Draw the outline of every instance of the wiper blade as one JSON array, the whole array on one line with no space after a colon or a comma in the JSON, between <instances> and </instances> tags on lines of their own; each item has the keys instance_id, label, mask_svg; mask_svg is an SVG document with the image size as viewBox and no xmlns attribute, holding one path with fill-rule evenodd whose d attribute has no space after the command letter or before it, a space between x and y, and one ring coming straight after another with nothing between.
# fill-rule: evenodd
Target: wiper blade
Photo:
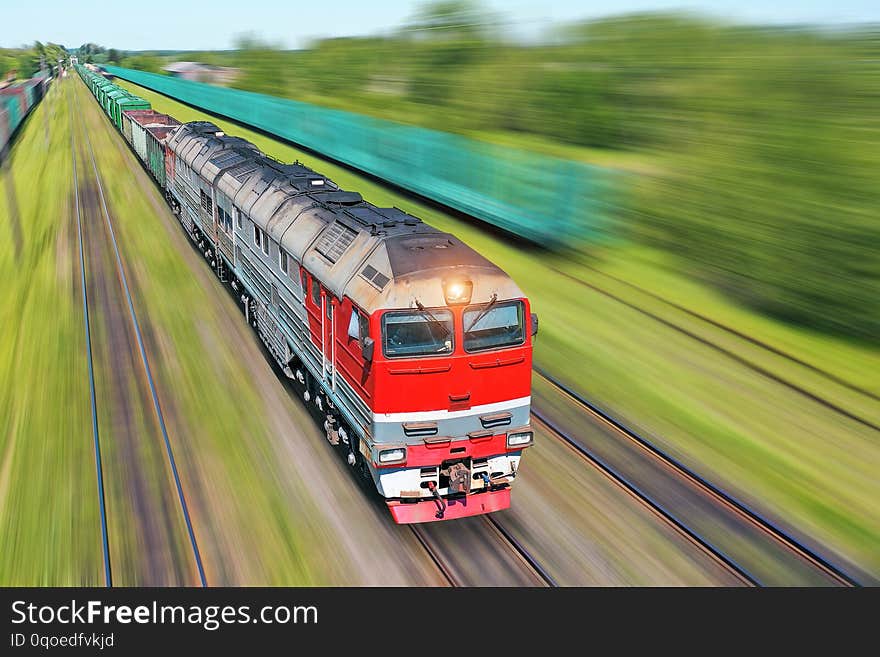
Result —
<instances>
[{"instance_id":1,"label":"wiper blade","mask_svg":"<svg viewBox=\"0 0 880 657\"><path fill-rule=\"evenodd\" d=\"M438 319L431 311L424 307L420 301L414 300L418 309L433 326L439 328L443 333L440 339L444 339L450 335L450 331L447 327L445 323Z\"/></svg>"},{"instance_id":2,"label":"wiper blade","mask_svg":"<svg viewBox=\"0 0 880 657\"><path fill-rule=\"evenodd\" d=\"M470 325L465 329L465 333L469 333L488 313L498 300L497 293L493 293L491 300L487 304Z\"/></svg>"}]
</instances>

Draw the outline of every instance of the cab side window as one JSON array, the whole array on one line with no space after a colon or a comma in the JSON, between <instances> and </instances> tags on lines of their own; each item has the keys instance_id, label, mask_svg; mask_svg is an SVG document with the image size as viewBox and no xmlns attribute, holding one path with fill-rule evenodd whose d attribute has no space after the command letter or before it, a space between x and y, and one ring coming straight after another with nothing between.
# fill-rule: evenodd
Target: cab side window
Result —
<instances>
[{"instance_id":1,"label":"cab side window","mask_svg":"<svg viewBox=\"0 0 880 657\"><path fill-rule=\"evenodd\" d=\"M352 310L347 333L350 347L355 340L361 350L363 348L365 339L369 337L369 317L352 305Z\"/></svg>"},{"instance_id":2,"label":"cab side window","mask_svg":"<svg viewBox=\"0 0 880 657\"><path fill-rule=\"evenodd\" d=\"M360 339L360 326L359 313L356 308L352 308L352 311L348 328L348 338L356 340Z\"/></svg>"}]
</instances>

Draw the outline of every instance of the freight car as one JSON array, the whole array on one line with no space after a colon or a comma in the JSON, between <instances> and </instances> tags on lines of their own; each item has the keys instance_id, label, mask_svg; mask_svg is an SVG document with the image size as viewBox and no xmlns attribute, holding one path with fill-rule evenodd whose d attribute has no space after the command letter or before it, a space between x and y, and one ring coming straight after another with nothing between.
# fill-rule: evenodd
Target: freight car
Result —
<instances>
[{"instance_id":1,"label":"freight car","mask_svg":"<svg viewBox=\"0 0 880 657\"><path fill-rule=\"evenodd\" d=\"M494 144L481 140L275 96L108 65L107 72L182 102L276 136L435 202L544 247L564 250L584 241L604 241L614 229L608 218L615 201L616 175L611 169Z\"/></svg>"},{"instance_id":2,"label":"freight car","mask_svg":"<svg viewBox=\"0 0 880 657\"><path fill-rule=\"evenodd\" d=\"M166 186L165 142L170 133L181 124L173 117L148 109L124 111L122 115L123 135L159 185L164 190Z\"/></svg>"},{"instance_id":3,"label":"freight car","mask_svg":"<svg viewBox=\"0 0 880 657\"><path fill-rule=\"evenodd\" d=\"M22 82L10 85L0 89L0 162L10 145L13 135L21 125L28 114L44 97L50 81L49 77L43 74Z\"/></svg>"},{"instance_id":4,"label":"freight car","mask_svg":"<svg viewBox=\"0 0 880 657\"><path fill-rule=\"evenodd\" d=\"M532 342L538 323L523 292L502 270L452 235L438 230L397 208L378 208L301 163L285 164L269 157L244 139L227 135L211 122L177 123L169 116L144 111L123 113L122 133L159 184L180 223L222 280L237 292L245 316L280 367L321 415L326 439L343 450L348 462L377 487L396 522L411 523L470 516L507 508L523 450L533 443L530 416ZM164 180L137 137L142 132L145 140L164 153ZM105 84L93 84L96 96L114 97ZM80 67L80 76L93 83L92 74Z\"/></svg>"}]
</instances>

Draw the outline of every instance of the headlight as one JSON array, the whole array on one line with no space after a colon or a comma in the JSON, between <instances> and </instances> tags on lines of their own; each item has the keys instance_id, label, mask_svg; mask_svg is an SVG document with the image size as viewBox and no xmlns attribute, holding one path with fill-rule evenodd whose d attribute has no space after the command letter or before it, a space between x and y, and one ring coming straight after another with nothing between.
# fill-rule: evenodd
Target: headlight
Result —
<instances>
[{"instance_id":1,"label":"headlight","mask_svg":"<svg viewBox=\"0 0 880 657\"><path fill-rule=\"evenodd\" d=\"M533 440L533 433L530 431L511 433L507 435L507 447L516 447L525 446L531 444Z\"/></svg>"},{"instance_id":2,"label":"headlight","mask_svg":"<svg viewBox=\"0 0 880 657\"><path fill-rule=\"evenodd\" d=\"M449 281L443 283L444 294L447 305L466 304L470 303L473 287L473 283L469 280L463 280L458 279Z\"/></svg>"},{"instance_id":3,"label":"headlight","mask_svg":"<svg viewBox=\"0 0 880 657\"><path fill-rule=\"evenodd\" d=\"M392 463L402 461L404 461L406 457L406 448L393 448L395 449L381 450L378 455L380 463Z\"/></svg>"}]
</instances>

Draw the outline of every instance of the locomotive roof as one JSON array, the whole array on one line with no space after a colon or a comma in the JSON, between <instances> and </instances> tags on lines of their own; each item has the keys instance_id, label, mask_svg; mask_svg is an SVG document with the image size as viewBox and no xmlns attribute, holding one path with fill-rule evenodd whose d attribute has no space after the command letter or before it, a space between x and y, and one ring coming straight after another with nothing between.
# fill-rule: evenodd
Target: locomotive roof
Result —
<instances>
[{"instance_id":1,"label":"locomotive roof","mask_svg":"<svg viewBox=\"0 0 880 657\"><path fill-rule=\"evenodd\" d=\"M389 262L393 276L398 277L425 272L436 269L446 269L454 267L467 267L493 269L494 265L480 254L449 234L431 231L427 233L407 233L388 237L385 241Z\"/></svg>"},{"instance_id":2,"label":"locomotive roof","mask_svg":"<svg viewBox=\"0 0 880 657\"><path fill-rule=\"evenodd\" d=\"M363 200L360 193L340 190L335 183L299 162L284 164L266 155L245 139L227 136L214 123L202 121L182 124L167 141L174 152L245 214L314 275L337 297L347 296L368 313L380 308L414 307L418 302L427 307L446 306L441 283L452 277L468 278L473 284L473 303L488 301L494 292L501 299L521 297L523 293L501 269L452 235L440 231L398 208L380 208Z\"/></svg>"}]
</instances>

